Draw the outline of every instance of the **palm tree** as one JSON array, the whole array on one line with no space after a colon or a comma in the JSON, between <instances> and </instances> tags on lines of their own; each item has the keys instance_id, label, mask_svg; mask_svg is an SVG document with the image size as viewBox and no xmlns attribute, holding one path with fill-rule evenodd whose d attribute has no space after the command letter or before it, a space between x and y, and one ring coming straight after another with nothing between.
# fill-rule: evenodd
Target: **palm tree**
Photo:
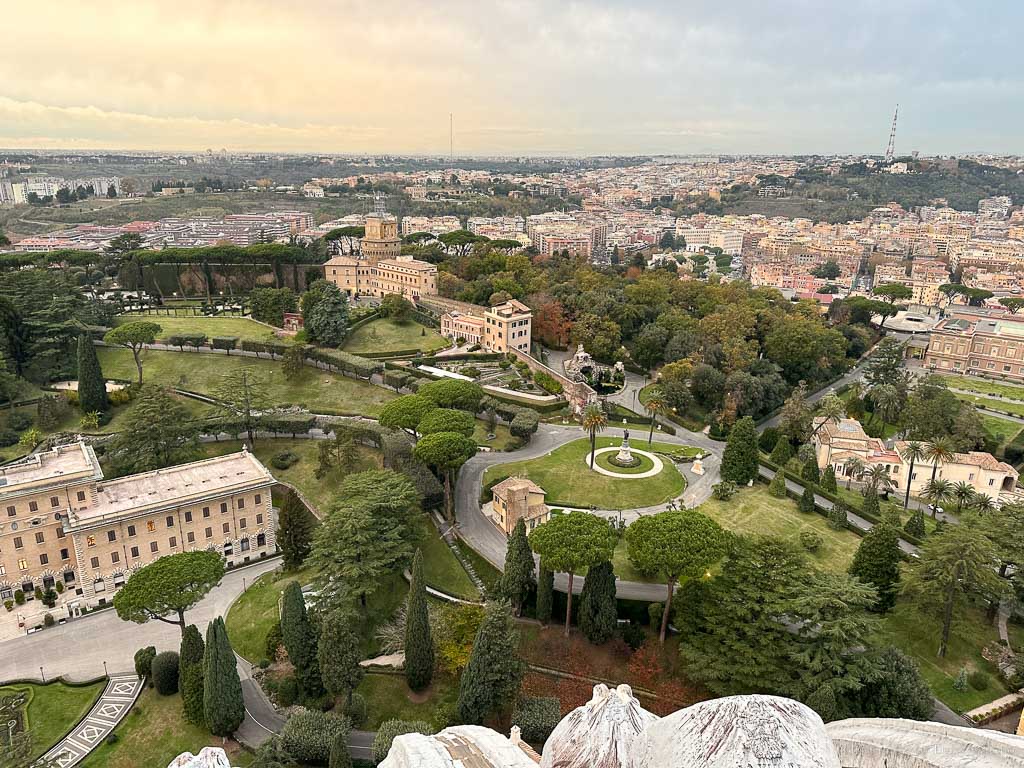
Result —
<instances>
[{"instance_id":1,"label":"palm tree","mask_svg":"<svg viewBox=\"0 0 1024 768\"><path fill-rule=\"evenodd\" d=\"M907 474L904 508L908 508L912 480L915 463L925 458L925 448L919 441L909 441L900 452L902 460L909 462L909 466Z\"/></svg>"},{"instance_id":2,"label":"palm tree","mask_svg":"<svg viewBox=\"0 0 1024 768\"><path fill-rule=\"evenodd\" d=\"M866 468L865 462L859 457L855 456L850 456L844 463L844 469L847 475L847 482L846 486L849 491L853 477L861 478Z\"/></svg>"},{"instance_id":3,"label":"palm tree","mask_svg":"<svg viewBox=\"0 0 1024 768\"><path fill-rule=\"evenodd\" d=\"M953 484L947 480L940 479L936 480L929 480L920 496L931 504L931 515L934 520L936 517L937 509L949 500L953 495Z\"/></svg>"},{"instance_id":4,"label":"palm tree","mask_svg":"<svg viewBox=\"0 0 1024 768\"><path fill-rule=\"evenodd\" d=\"M601 406L596 403L591 403L584 408L581 419L581 423L584 429L588 431L591 444L590 467L593 471L596 449L596 438L597 432L601 431L608 423L608 418Z\"/></svg>"},{"instance_id":5,"label":"palm tree","mask_svg":"<svg viewBox=\"0 0 1024 768\"><path fill-rule=\"evenodd\" d=\"M822 427L831 422L839 423L841 419L845 417L845 403L837 396L833 393L829 393L818 402L818 406L815 416L816 419L821 419L818 424L811 433L812 438Z\"/></svg>"},{"instance_id":6,"label":"palm tree","mask_svg":"<svg viewBox=\"0 0 1024 768\"><path fill-rule=\"evenodd\" d=\"M903 398L897 388L892 385L878 385L871 390L871 398L875 406L875 410L885 423L891 424L895 422L903 406Z\"/></svg>"},{"instance_id":7,"label":"palm tree","mask_svg":"<svg viewBox=\"0 0 1024 768\"><path fill-rule=\"evenodd\" d=\"M648 392L647 401L644 406L651 420L649 434L648 445L652 446L653 433L657 416L665 410L667 403L660 388L655 387Z\"/></svg>"},{"instance_id":8,"label":"palm tree","mask_svg":"<svg viewBox=\"0 0 1024 768\"><path fill-rule=\"evenodd\" d=\"M945 437L940 437L929 444L925 450L925 456L933 465L931 479L933 482L936 478L939 462L950 462L955 456L954 447L949 439Z\"/></svg>"},{"instance_id":9,"label":"palm tree","mask_svg":"<svg viewBox=\"0 0 1024 768\"><path fill-rule=\"evenodd\" d=\"M996 509L995 503L991 497L983 493L975 493L970 502L970 508L979 514L984 514L992 511Z\"/></svg>"},{"instance_id":10,"label":"palm tree","mask_svg":"<svg viewBox=\"0 0 1024 768\"><path fill-rule=\"evenodd\" d=\"M968 483L963 480L954 484L952 490L952 496L957 502L957 508L958 514L961 513L965 505L970 505L970 503L976 495L974 488Z\"/></svg>"},{"instance_id":11,"label":"palm tree","mask_svg":"<svg viewBox=\"0 0 1024 768\"><path fill-rule=\"evenodd\" d=\"M892 481L888 472L884 466L880 464L876 464L868 468L865 473L868 485L874 494L886 493L892 489Z\"/></svg>"}]
</instances>

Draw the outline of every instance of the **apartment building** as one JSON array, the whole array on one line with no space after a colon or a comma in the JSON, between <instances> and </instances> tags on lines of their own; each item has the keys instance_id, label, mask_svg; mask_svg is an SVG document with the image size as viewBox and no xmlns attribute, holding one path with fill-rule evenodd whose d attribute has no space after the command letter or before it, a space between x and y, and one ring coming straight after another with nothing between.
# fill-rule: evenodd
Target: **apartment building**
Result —
<instances>
[{"instance_id":1,"label":"apartment building","mask_svg":"<svg viewBox=\"0 0 1024 768\"><path fill-rule=\"evenodd\" d=\"M932 331L928 347L925 352L924 366L937 371L994 376L1018 382L1024 381L1024 319L992 318L965 314L948 317L940 322Z\"/></svg>"},{"instance_id":2,"label":"apartment building","mask_svg":"<svg viewBox=\"0 0 1024 768\"><path fill-rule=\"evenodd\" d=\"M486 308L469 305L448 308L440 317L440 333L448 339L465 339L467 343L480 345L485 351L504 353L515 350L529 354L532 334L532 312L525 304L513 299L493 307Z\"/></svg>"},{"instance_id":3,"label":"apartment building","mask_svg":"<svg viewBox=\"0 0 1024 768\"><path fill-rule=\"evenodd\" d=\"M705 247L712 248L721 248L724 253L732 255L739 255L743 249L744 233L734 229L698 228L680 223L675 228L675 238L684 238L686 243L686 251L696 252Z\"/></svg>"},{"instance_id":4,"label":"apartment building","mask_svg":"<svg viewBox=\"0 0 1024 768\"><path fill-rule=\"evenodd\" d=\"M851 458L859 458L865 467L880 466L885 469L894 490L905 490L909 482L911 495L920 496L932 476L932 465L926 461L916 462L912 474L908 463L901 457L907 443L898 441L889 449L881 439L868 436L856 420L852 419L823 423L823 419L819 418L813 423L817 429L812 440L820 470L832 466L837 478L856 478L849 462ZM1019 473L1010 465L999 461L989 453L976 452L956 453L949 462L939 462L936 468L936 478L955 483L963 482L972 486L977 493L986 495L995 501L1013 496Z\"/></svg>"},{"instance_id":5,"label":"apartment building","mask_svg":"<svg viewBox=\"0 0 1024 768\"><path fill-rule=\"evenodd\" d=\"M418 232L426 232L436 235L443 234L461 229L461 224L458 216L439 216L435 217L413 216L407 216L402 219L401 232L403 236Z\"/></svg>"},{"instance_id":6,"label":"apartment building","mask_svg":"<svg viewBox=\"0 0 1024 768\"><path fill-rule=\"evenodd\" d=\"M106 481L93 449L81 441L35 454L0 470L0 601L11 600L18 589L31 601L37 588L45 592L61 581L72 614L84 607L106 604L136 569L166 554L202 549L221 552L229 566L264 557L275 552L275 520L271 504L271 488L276 482L268 470L247 451Z\"/></svg>"}]
</instances>

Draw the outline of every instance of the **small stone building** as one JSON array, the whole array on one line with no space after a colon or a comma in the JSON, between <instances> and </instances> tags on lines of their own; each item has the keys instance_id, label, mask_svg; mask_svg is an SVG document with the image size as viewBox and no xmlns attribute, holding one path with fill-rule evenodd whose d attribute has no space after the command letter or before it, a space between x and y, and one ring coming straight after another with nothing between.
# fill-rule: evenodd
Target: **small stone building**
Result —
<instances>
[{"instance_id":1,"label":"small stone building","mask_svg":"<svg viewBox=\"0 0 1024 768\"><path fill-rule=\"evenodd\" d=\"M507 536L512 533L519 519L524 519L527 531L531 531L537 526L547 521L549 517L549 510L545 502L545 491L527 478L517 477L510 477L492 487L494 518L495 522Z\"/></svg>"}]
</instances>

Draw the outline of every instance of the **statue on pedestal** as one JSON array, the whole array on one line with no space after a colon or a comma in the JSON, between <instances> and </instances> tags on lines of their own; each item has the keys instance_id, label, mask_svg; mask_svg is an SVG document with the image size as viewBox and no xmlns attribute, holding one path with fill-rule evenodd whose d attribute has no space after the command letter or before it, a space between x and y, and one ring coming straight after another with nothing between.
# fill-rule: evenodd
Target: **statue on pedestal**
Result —
<instances>
[{"instance_id":1,"label":"statue on pedestal","mask_svg":"<svg viewBox=\"0 0 1024 768\"><path fill-rule=\"evenodd\" d=\"M616 456L616 462L626 467L633 464L634 460L630 450L629 437L628 429L624 431L624 437L619 451Z\"/></svg>"}]
</instances>

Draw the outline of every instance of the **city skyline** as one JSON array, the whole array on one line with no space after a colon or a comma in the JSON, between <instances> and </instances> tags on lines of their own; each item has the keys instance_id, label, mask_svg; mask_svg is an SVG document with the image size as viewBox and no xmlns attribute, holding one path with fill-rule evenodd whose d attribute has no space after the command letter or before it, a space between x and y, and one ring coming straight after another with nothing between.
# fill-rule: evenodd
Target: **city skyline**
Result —
<instances>
[{"instance_id":1,"label":"city skyline","mask_svg":"<svg viewBox=\"0 0 1024 768\"><path fill-rule=\"evenodd\" d=\"M0 62L13 74L0 89L0 145L9 148L267 151L345 153L448 154L450 113L455 115L455 153L462 156L717 153L883 153L894 107L901 103L896 153L1024 152L1013 126L1020 121L1024 79L1014 73L1013 18L1024 13L1006 2L968 8L952 3L869 3L823 8L798 1L764 7L751 1L721 9L710 3L613 2L488 4L311 1L288 9L266 0L210 4L187 0L174 6L111 0L87 7L24 6L8 9L9 29L46 31L12 36L0 53Z\"/></svg>"}]
</instances>

